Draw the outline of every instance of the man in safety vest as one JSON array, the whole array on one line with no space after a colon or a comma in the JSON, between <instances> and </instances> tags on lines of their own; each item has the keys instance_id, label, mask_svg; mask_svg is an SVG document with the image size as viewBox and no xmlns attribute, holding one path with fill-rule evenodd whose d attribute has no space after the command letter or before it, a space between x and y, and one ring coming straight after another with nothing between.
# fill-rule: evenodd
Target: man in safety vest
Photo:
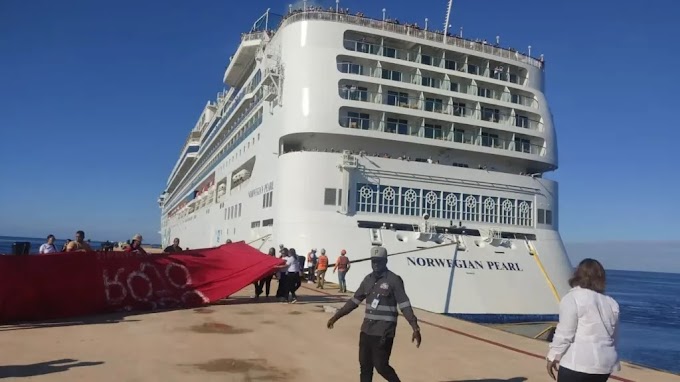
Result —
<instances>
[{"instance_id":1,"label":"man in safety vest","mask_svg":"<svg viewBox=\"0 0 680 382\"><path fill-rule=\"evenodd\" d=\"M320 252L320 255L318 259L316 268L317 278L317 288L324 289L325 280L325 276L328 266L328 258L326 255L326 251L322 248Z\"/></svg>"},{"instance_id":2,"label":"man in safety vest","mask_svg":"<svg viewBox=\"0 0 680 382\"><path fill-rule=\"evenodd\" d=\"M350 267L350 261L346 255L346 251L343 249L340 256L337 259L335 263L333 273L338 272L339 292L342 293L348 292L346 290L346 283L345 278L346 274Z\"/></svg>"},{"instance_id":3,"label":"man in safety vest","mask_svg":"<svg viewBox=\"0 0 680 382\"><path fill-rule=\"evenodd\" d=\"M360 382L372 382L373 368L384 378L389 382L400 382L397 372L388 364L396 331L398 312L398 307L413 329L412 341L419 347L422 340L418 323L404 288L403 279L387 269L387 250L382 247L372 247L371 252L371 263L373 272L366 276L351 299L328 321L327 328L332 329L336 321L349 313L359 306L365 298L366 302L365 316L361 329L359 346Z\"/></svg>"}]
</instances>

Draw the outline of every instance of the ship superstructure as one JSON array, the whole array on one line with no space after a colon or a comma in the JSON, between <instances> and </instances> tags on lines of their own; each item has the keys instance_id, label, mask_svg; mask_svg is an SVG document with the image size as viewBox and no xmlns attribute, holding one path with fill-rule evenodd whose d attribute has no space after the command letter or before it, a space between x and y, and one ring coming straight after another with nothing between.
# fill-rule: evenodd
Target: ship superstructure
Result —
<instances>
[{"instance_id":1,"label":"ship superstructure","mask_svg":"<svg viewBox=\"0 0 680 382\"><path fill-rule=\"evenodd\" d=\"M483 41L474 41L385 20L376 20L331 10L310 9L286 14L275 29L269 12L260 21L265 26L244 34L223 76L230 90L219 93L216 100L207 104L188 138L159 202L162 209L161 232L164 246L177 236L190 248L210 247L241 239L263 250L283 244L304 254L312 248L325 248L332 259L344 248L354 263L346 278L351 291L371 269L367 260L371 245L384 245L391 254L388 266L403 277L415 306L479 321L547 320L556 318L558 298L565 292L571 267L558 232L558 185L542 175L557 168L557 146L551 114L543 91L545 61Z\"/></svg>"}]
</instances>

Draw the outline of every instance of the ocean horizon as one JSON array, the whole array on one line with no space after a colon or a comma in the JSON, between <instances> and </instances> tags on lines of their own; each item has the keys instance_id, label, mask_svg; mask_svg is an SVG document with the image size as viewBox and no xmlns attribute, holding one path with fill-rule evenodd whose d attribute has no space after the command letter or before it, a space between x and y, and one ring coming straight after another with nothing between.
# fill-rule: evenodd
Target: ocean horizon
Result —
<instances>
[{"instance_id":1,"label":"ocean horizon","mask_svg":"<svg viewBox=\"0 0 680 382\"><path fill-rule=\"evenodd\" d=\"M680 273L670 273L607 269L607 294L613 297L620 305L620 325L618 351L621 360L648 367L680 374L680 303ZM39 246L45 242L45 238L35 238L0 236L0 254L10 254L12 243L16 241L27 241L31 243L31 253L37 253ZM94 249L98 249L102 242L98 241L89 242ZM66 240L57 240L55 244L59 249Z\"/></svg>"}]
</instances>

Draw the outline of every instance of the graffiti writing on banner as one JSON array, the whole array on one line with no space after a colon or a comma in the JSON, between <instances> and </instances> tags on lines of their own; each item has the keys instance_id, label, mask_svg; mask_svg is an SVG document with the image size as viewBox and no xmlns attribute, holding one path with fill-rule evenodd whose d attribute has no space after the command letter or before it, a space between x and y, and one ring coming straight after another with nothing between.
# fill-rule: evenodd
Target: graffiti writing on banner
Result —
<instances>
[{"instance_id":1,"label":"graffiti writing on banner","mask_svg":"<svg viewBox=\"0 0 680 382\"><path fill-rule=\"evenodd\" d=\"M209 302L206 296L192 286L192 281L190 272L184 265L173 262L162 264L147 262L141 262L139 267L131 270L127 267L121 267L115 270L105 267L103 271L103 279L106 302L108 306L120 307L126 310L132 309L132 306L154 309L184 306L195 306Z\"/></svg>"}]
</instances>

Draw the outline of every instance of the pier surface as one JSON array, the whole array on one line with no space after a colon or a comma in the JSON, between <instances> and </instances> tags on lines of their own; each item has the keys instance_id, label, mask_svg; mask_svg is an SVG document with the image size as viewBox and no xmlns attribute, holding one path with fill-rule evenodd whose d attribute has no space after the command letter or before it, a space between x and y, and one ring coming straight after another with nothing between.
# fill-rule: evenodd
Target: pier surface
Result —
<instances>
[{"instance_id":1,"label":"pier surface","mask_svg":"<svg viewBox=\"0 0 680 382\"><path fill-rule=\"evenodd\" d=\"M0 326L0 334L3 356L0 362L0 378L36 381L245 381L358 381L358 341L363 307L337 322L333 331L324 326L331 314L324 311L323 306L341 306L349 296L336 294L334 289L318 290L303 283L298 304L285 304L263 299L256 301L248 297L253 288L249 287L222 303L201 308L144 314L108 315L50 322ZM551 381L544 367L547 343L427 312L416 310L421 326L423 342L419 350L411 342L411 332L404 318L400 317L391 362L403 381L498 382ZM609 381L661 382L680 382L680 376L623 363L622 371ZM374 381L384 380L376 374ZM272 281L273 292L277 284Z\"/></svg>"}]
</instances>

